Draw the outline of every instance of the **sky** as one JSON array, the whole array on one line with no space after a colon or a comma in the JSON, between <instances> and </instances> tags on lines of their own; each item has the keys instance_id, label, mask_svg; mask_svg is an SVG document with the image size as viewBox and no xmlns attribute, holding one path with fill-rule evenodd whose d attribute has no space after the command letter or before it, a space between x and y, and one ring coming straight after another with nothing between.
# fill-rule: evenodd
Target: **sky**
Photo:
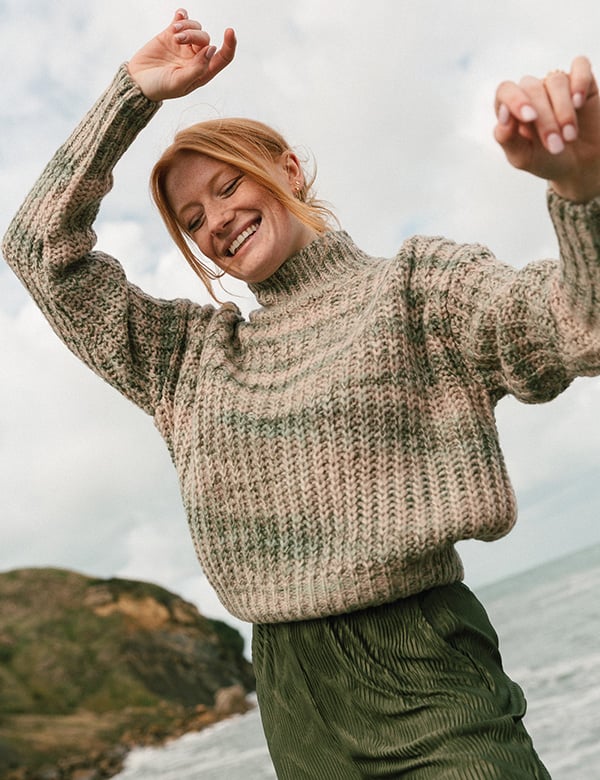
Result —
<instances>
[{"instance_id":1,"label":"sky","mask_svg":"<svg viewBox=\"0 0 600 780\"><path fill-rule=\"evenodd\" d=\"M218 40L226 26L235 27L240 44L235 62L206 88L183 99L166 103L116 167L114 189L104 202L96 225L98 247L120 258L130 279L154 295L209 300L201 285L172 246L147 193L150 168L177 129L203 119L231 115L254 117L278 128L301 155L316 162L318 195L333 206L341 224L361 247L373 255L392 256L405 238L417 232L487 245L500 259L519 267L530 261L557 255L557 245L545 206L545 182L511 169L492 137L494 91L501 81L568 67L574 56L584 54L600 64L600 4L595 0L572 0L567 6L546 0L446 0L327 0L221 0L188 4L188 11ZM0 265L0 514L0 571L29 566L60 566L103 577L117 576L155 581L195 603L203 614L227 620L249 637L249 629L226 614L204 577L195 558L170 458L152 420L83 367L58 340L4 263ZM0 133L0 230L1 234L46 162L109 82L119 65L168 23L178 6L158 0L107 0L92 4L77 0L0 0ZM518 525L508 537L492 544L470 542L459 545L470 586L476 587L600 541L600 379L579 379L550 405L526 406L505 398L496 409L500 436L520 507ZM224 291L246 312L257 305L240 283L226 282Z\"/></svg>"}]
</instances>

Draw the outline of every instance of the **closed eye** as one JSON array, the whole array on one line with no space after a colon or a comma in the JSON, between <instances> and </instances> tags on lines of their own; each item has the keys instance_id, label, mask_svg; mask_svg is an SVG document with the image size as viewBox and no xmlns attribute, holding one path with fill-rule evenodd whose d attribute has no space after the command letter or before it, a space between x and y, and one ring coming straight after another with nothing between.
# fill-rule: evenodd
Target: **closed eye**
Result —
<instances>
[{"instance_id":1,"label":"closed eye","mask_svg":"<svg viewBox=\"0 0 600 780\"><path fill-rule=\"evenodd\" d=\"M221 192L222 197L227 197L233 194L237 188L237 187L243 178L243 174L240 174L226 184Z\"/></svg>"},{"instance_id":2,"label":"closed eye","mask_svg":"<svg viewBox=\"0 0 600 780\"><path fill-rule=\"evenodd\" d=\"M204 222L204 218L202 214L191 219L187 226L187 231L191 234L195 232L202 227Z\"/></svg>"}]
</instances>

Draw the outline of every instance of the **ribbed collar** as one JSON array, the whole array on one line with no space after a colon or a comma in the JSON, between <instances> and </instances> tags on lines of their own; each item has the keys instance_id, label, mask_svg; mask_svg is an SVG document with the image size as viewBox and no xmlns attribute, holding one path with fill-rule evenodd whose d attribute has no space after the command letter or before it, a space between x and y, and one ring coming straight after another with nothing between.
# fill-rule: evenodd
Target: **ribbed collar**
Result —
<instances>
[{"instance_id":1,"label":"ribbed collar","mask_svg":"<svg viewBox=\"0 0 600 780\"><path fill-rule=\"evenodd\" d=\"M369 257L357 247L345 231L327 232L317 238L297 253L288 258L278 270L265 281L249 285L257 300L264 308L284 303L295 296L316 292L336 279L363 266Z\"/></svg>"}]
</instances>

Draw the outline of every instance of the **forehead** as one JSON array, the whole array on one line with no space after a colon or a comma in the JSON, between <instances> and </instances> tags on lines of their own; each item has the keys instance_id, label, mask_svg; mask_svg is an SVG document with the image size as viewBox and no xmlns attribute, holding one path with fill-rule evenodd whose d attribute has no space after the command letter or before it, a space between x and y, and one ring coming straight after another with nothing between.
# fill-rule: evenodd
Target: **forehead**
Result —
<instances>
[{"instance_id":1,"label":"forehead","mask_svg":"<svg viewBox=\"0 0 600 780\"><path fill-rule=\"evenodd\" d=\"M219 181L221 177L236 173L237 169L229 164L200 153L190 152L180 152L175 157L171 164L165 177L165 189L168 199L175 210L179 209L192 197L199 198Z\"/></svg>"}]
</instances>

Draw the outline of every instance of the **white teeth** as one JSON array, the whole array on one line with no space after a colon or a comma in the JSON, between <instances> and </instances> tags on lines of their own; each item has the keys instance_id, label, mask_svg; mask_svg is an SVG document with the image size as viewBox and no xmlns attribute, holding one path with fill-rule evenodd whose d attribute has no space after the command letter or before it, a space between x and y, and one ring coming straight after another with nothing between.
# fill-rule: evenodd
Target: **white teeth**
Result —
<instances>
[{"instance_id":1,"label":"white teeth","mask_svg":"<svg viewBox=\"0 0 600 780\"><path fill-rule=\"evenodd\" d=\"M228 253L233 256L248 237L256 232L260 223L256 223L250 226L239 235L237 237L232 243L228 249Z\"/></svg>"}]
</instances>

